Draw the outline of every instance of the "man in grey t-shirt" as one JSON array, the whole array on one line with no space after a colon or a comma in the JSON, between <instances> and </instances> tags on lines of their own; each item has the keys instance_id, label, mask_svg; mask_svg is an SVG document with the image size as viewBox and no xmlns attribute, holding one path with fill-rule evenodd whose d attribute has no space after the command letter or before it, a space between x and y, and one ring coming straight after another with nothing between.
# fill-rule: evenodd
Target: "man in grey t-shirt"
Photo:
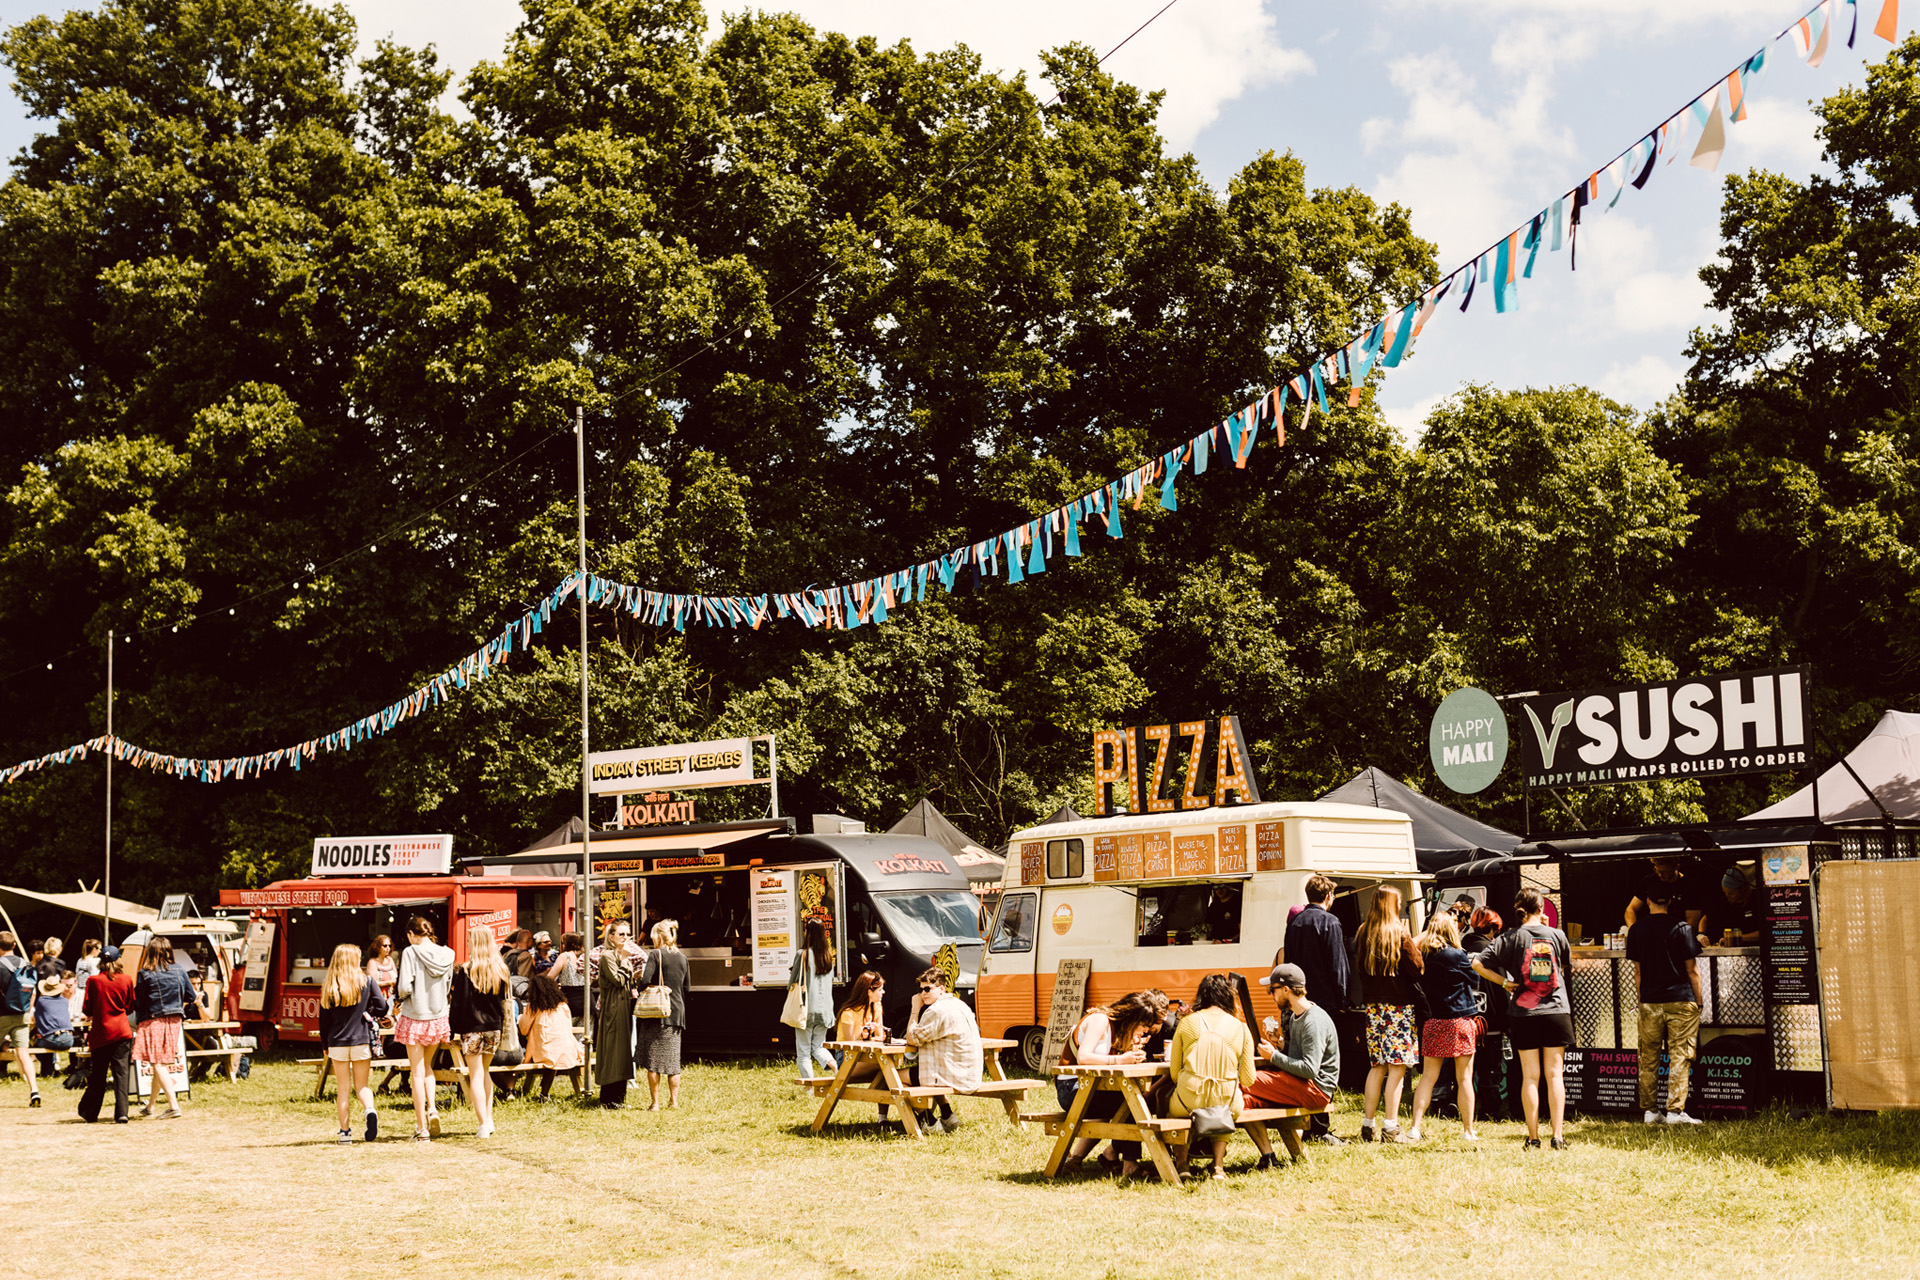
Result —
<instances>
[{"instance_id":1,"label":"man in grey t-shirt","mask_svg":"<svg viewBox=\"0 0 1920 1280\"><path fill-rule=\"evenodd\" d=\"M1326 1108L1339 1079L1340 1055L1337 1032L1329 1014L1306 997L1307 977L1298 965L1278 964L1261 984L1268 987L1281 1010L1282 1022L1276 1029L1282 1042L1279 1047L1263 1038L1256 1053L1265 1068L1256 1072L1255 1083L1245 1092L1249 1102L1268 1107L1320 1108L1307 1139L1338 1146L1326 1126ZM1263 1156L1262 1168L1270 1166Z\"/></svg>"}]
</instances>

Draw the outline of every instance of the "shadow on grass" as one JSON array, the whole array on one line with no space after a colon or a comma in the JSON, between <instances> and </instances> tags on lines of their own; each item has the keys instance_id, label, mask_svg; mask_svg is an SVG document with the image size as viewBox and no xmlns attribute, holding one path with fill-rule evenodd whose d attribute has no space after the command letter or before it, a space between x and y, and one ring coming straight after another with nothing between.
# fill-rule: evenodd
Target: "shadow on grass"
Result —
<instances>
[{"instance_id":1,"label":"shadow on grass","mask_svg":"<svg viewBox=\"0 0 1920 1280\"><path fill-rule=\"evenodd\" d=\"M1792 1119L1784 1106L1776 1104L1748 1119L1712 1121L1700 1126L1677 1130L1664 1125L1648 1125L1626 1120L1588 1120L1577 1134L1578 1141L1617 1150L1747 1160L1773 1169L1813 1161L1848 1161L1904 1172L1920 1171L1920 1112L1894 1112L1817 1115L1802 1119Z\"/></svg>"}]
</instances>

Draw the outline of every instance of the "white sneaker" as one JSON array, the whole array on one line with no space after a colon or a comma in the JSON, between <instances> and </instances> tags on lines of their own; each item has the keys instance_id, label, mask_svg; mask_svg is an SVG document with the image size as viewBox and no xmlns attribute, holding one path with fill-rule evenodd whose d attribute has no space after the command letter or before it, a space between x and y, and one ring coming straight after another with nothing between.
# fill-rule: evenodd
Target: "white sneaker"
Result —
<instances>
[{"instance_id":1,"label":"white sneaker","mask_svg":"<svg viewBox=\"0 0 1920 1280\"><path fill-rule=\"evenodd\" d=\"M1416 1126L1407 1130L1402 1141L1409 1143L1418 1143L1424 1140L1424 1135L1422 1130Z\"/></svg>"},{"instance_id":2,"label":"white sneaker","mask_svg":"<svg viewBox=\"0 0 1920 1280\"><path fill-rule=\"evenodd\" d=\"M1461 1138L1464 1142L1474 1143L1478 1143L1480 1140L1478 1133L1462 1131Z\"/></svg>"},{"instance_id":3,"label":"white sneaker","mask_svg":"<svg viewBox=\"0 0 1920 1280\"><path fill-rule=\"evenodd\" d=\"M1665 1116L1665 1123L1670 1126L1700 1125L1705 1122L1682 1111L1668 1111Z\"/></svg>"},{"instance_id":4,"label":"white sneaker","mask_svg":"<svg viewBox=\"0 0 1920 1280\"><path fill-rule=\"evenodd\" d=\"M494 1131L491 1122L478 1126L476 1133L476 1138L486 1138L491 1136Z\"/></svg>"},{"instance_id":5,"label":"white sneaker","mask_svg":"<svg viewBox=\"0 0 1920 1280\"><path fill-rule=\"evenodd\" d=\"M1652 1110L1646 1110L1643 1114L1643 1123L1647 1125L1655 1125L1662 1122L1662 1113Z\"/></svg>"}]
</instances>

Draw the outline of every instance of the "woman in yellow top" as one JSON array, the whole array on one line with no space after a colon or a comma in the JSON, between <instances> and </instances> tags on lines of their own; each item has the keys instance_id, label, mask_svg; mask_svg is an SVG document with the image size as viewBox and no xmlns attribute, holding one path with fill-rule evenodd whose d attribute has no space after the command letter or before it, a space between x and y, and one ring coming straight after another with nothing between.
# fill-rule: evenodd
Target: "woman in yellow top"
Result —
<instances>
[{"instance_id":1,"label":"woman in yellow top","mask_svg":"<svg viewBox=\"0 0 1920 1280\"><path fill-rule=\"evenodd\" d=\"M1225 974L1211 974L1202 979L1196 995L1194 1012L1182 1019L1172 1041L1169 1063L1175 1089L1169 1104L1169 1114L1176 1118L1189 1116L1196 1108L1226 1106L1237 1120L1243 1109L1241 1090L1255 1084L1256 1070L1253 1040L1247 1026L1234 1014L1234 988ZM1224 1179L1226 1136L1211 1139L1212 1179Z\"/></svg>"},{"instance_id":2,"label":"woman in yellow top","mask_svg":"<svg viewBox=\"0 0 1920 1280\"><path fill-rule=\"evenodd\" d=\"M840 1042L867 1040L886 1041L883 1010L884 978L875 971L863 971L856 976L849 989L847 998L838 1011L833 1039ZM879 1075L878 1066L870 1060L856 1064L849 1075L849 1083L870 1080ZM878 1108L879 1122L884 1126L888 1119L889 1106L882 1104Z\"/></svg>"}]
</instances>

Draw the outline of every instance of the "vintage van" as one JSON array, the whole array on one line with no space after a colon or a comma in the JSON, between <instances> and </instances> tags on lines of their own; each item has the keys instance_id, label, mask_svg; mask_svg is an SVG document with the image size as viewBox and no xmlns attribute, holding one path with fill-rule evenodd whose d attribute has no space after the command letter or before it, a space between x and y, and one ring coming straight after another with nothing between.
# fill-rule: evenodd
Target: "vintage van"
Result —
<instances>
[{"instance_id":1,"label":"vintage van","mask_svg":"<svg viewBox=\"0 0 1920 1280\"><path fill-rule=\"evenodd\" d=\"M1282 944L1289 908L1305 902L1304 883L1317 872L1331 879L1365 911L1375 885L1398 887L1422 927L1418 874L1410 820L1399 811L1325 802L1266 803L1045 824L1013 834L1001 900L977 976L976 1009L983 1036L1015 1039L1025 1071L1040 1072L1055 976L1061 959L1091 960L1087 1001L1101 1003L1150 986L1189 1001L1201 978L1212 972L1242 973L1250 984L1267 975Z\"/></svg>"}]
</instances>

